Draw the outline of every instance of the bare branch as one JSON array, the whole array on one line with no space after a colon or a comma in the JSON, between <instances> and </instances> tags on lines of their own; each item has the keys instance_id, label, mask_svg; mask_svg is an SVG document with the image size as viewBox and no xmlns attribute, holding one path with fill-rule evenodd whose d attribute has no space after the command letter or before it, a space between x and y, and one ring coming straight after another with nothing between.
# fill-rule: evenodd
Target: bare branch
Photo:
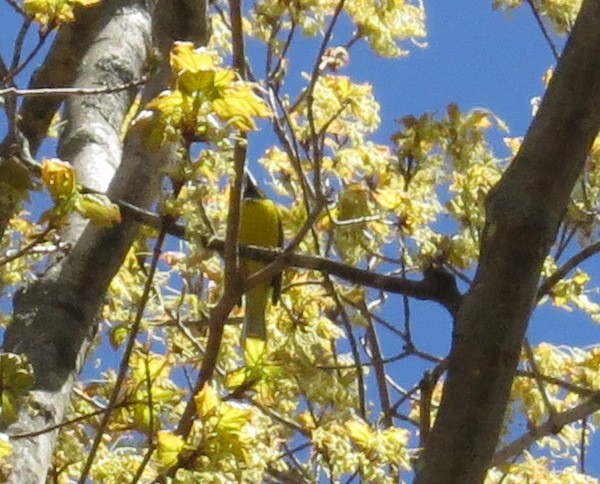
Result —
<instances>
[{"instance_id":1,"label":"bare branch","mask_svg":"<svg viewBox=\"0 0 600 484\"><path fill-rule=\"evenodd\" d=\"M559 55L558 50L553 41L533 1L534 0L527 0L527 2L542 33L551 50L554 57L557 62L559 59Z\"/></svg>"},{"instance_id":2,"label":"bare branch","mask_svg":"<svg viewBox=\"0 0 600 484\"><path fill-rule=\"evenodd\" d=\"M268 262L276 260L280 261L277 266L265 268L253 276L251 285L266 280L283 267L294 267L315 270L333 275L349 282L392 293L401 294L421 300L428 300L437 302L446 308L451 315L455 316L462 302L462 296L459 291L453 276L441 268L429 268L424 273L424 278L419 281L411 280L401 277L383 275L324 258L287 252L296 245L293 241L283 253L280 250L246 246L239 246L240 253L245 258ZM120 207L126 215L141 223L156 228L160 228L163 222L160 216L155 213L142 209L122 201L113 199ZM185 227L170 222L166 229L168 233L179 238L187 239ZM224 241L214 238L200 240L206 248L222 252L224 249ZM318 213L318 206L313 213ZM298 235L303 235L303 228ZM312 220L312 215L306 220Z\"/></svg>"},{"instance_id":3,"label":"bare branch","mask_svg":"<svg viewBox=\"0 0 600 484\"><path fill-rule=\"evenodd\" d=\"M0 89L0 96L10 95L27 97L48 96L54 96L63 97L67 95L87 95L108 94L122 91L142 85L147 82L147 77L143 75L140 79L111 86L90 88L80 87L66 87L19 89L14 87L4 89Z\"/></svg>"},{"instance_id":4,"label":"bare branch","mask_svg":"<svg viewBox=\"0 0 600 484\"><path fill-rule=\"evenodd\" d=\"M37 245L41 243L52 229L49 227L35 237L28 243L24 245L13 253L2 258L0 258L0 267L25 255L31 251Z\"/></svg>"},{"instance_id":5,"label":"bare branch","mask_svg":"<svg viewBox=\"0 0 600 484\"><path fill-rule=\"evenodd\" d=\"M559 378L554 377L542 374L537 375L533 372L524 370L517 370L516 377L534 378L538 378L549 384L555 385L560 387L567 391L583 397L592 398L600 398L600 391L579 386Z\"/></svg>"},{"instance_id":6,"label":"bare branch","mask_svg":"<svg viewBox=\"0 0 600 484\"><path fill-rule=\"evenodd\" d=\"M386 360L383 358L378 336L372 321L369 321L367 328L367 343L375 372L382 414L382 421L385 428L392 427L391 404L386 379L386 373L384 365Z\"/></svg>"},{"instance_id":7,"label":"bare branch","mask_svg":"<svg viewBox=\"0 0 600 484\"><path fill-rule=\"evenodd\" d=\"M527 433L501 449L493 456L492 466L498 466L521 454L521 453L543 437L559 433L564 426L580 420L593 414L600 410L600 401L596 398L587 401L571 409L558 413L553 417L549 418L546 422L529 430Z\"/></svg>"},{"instance_id":8,"label":"bare branch","mask_svg":"<svg viewBox=\"0 0 600 484\"><path fill-rule=\"evenodd\" d=\"M537 300L540 300L544 296L549 294L554 286L570 272L586 260L600 252L600 242L596 242L586 247L572 257L559 268L540 285L537 295Z\"/></svg>"}]
</instances>

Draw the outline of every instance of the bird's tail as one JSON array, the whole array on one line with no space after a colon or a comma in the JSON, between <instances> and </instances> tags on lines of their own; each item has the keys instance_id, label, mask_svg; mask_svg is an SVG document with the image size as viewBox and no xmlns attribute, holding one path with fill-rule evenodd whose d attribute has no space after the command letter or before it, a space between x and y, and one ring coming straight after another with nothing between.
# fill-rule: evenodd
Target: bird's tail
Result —
<instances>
[{"instance_id":1,"label":"bird's tail","mask_svg":"<svg viewBox=\"0 0 600 484\"><path fill-rule=\"evenodd\" d=\"M248 338L255 338L264 341L266 340L266 326L265 317L267 305L271 289L268 284L260 284L249 291L245 297L245 312L243 336L244 341Z\"/></svg>"}]
</instances>

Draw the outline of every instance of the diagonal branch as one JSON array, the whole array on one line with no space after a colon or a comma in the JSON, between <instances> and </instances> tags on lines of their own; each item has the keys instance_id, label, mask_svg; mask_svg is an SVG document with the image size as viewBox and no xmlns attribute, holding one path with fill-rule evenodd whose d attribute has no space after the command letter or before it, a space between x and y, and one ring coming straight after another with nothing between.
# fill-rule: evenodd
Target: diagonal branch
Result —
<instances>
[{"instance_id":1,"label":"diagonal branch","mask_svg":"<svg viewBox=\"0 0 600 484\"><path fill-rule=\"evenodd\" d=\"M298 245L292 241L283 253L279 250L248 246L239 246L240 254L245 258L266 262L277 261L275 265L266 267L251 278L251 283L255 284L268 279L275 273L286 267L292 267L315 270L332 275L352 283L388 292L400 294L422 300L429 300L439 303L454 317L457 313L463 298L458 289L454 276L441 268L430 268L424 271L424 278L418 281L394 276L389 276L361 269L325 258L288 252ZM162 227L163 221L159 215L114 198L113 202L119 205L124 214L141 223L158 229ZM212 238L204 238L200 241L205 247L223 253L225 244L223 240ZM167 233L182 239L188 239L185 226L170 223L166 229ZM298 233L303 236L304 229ZM312 219L312 214L308 220Z\"/></svg>"},{"instance_id":2,"label":"diagonal branch","mask_svg":"<svg viewBox=\"0 0 600 484\"><path fill-rule=\"evenodd\" d=\"M598 398L592 398L583 403L563 412L557 413L541 425L533 427L525 434L499 450L494 456L492 460L492 466L500 465L509 460L520 455L523 451L527 449L537 441L546 436L556 434L565 426L589 416L600 411L600 402Z\"/></svg>"},{"instance_id":3,"label":"diagonal branch","mask_svg":"<svg viewBox=\"0 0 600 484\"><path fill-rule=\"evenodd\" d=\"M538 300L544 296L549 294L553 287L571 271L586 260L600 252L600 241L587 246L568 260L559 268L556 271L543 281L538 290L537 297Z\"/></svg>"}]
</instances>

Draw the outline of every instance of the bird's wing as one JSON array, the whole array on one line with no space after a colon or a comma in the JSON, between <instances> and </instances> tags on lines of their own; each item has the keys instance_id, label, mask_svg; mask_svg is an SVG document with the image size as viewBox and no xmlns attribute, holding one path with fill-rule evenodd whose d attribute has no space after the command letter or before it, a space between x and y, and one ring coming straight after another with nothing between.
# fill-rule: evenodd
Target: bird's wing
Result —
<instances>
[{"instance_id":1,"label":"bird's wing","mask_svg":"<svg viewBox=\"0 0 600 484\"><path fill-rule=\"evenodd\" d=\"M278 302L281 294L282 282L282 272L280 272L272 279L272 303L275 304ZM284 238L281 217L278 210L278 228L279 232L278 237L278 247L281 248L283 247Z\"/></svg>"}]
</instances>

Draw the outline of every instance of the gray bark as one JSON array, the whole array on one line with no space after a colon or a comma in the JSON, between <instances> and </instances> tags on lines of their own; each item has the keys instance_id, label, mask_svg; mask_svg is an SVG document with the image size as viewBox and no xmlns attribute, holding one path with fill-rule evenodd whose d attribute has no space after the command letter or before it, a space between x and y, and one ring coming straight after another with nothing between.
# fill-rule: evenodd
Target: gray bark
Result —
<instances>
[{"instance_id":1,"label":"gray bark","mask_svg":"<svg viewBox=\"0 0 600 484\"><path fill-rule=\"evenodd\" d=\"M106 17L110 6L110 2L102 2L95 8L77 10L77 22L62 26L57 34L56 39L43 63L34 73L29 84L28 88L48 88L67 87L72 85L75 79L78 67L94 36L97 19ZM28 141L30 154L35 156L46 134L52 118L64 100L64 96L47 96L31 97L24 100L19 110L18 128ZM4 203L0 208L0 237L4 234L7 225L12 216L19 210L21 200L15 199ZM0 143L0 166L4 163L11 150L11 146L15 141L10 134Z\"/></svg>"},{"instance_id":2,"label":"gray bark","mask_svg":"<svg viewBox=\"0 0 600 484\"><path fill-rule=\"evenodd\" d=\"M570 194L600 127L600 0L585 0L578 18L538 112L515 159L488 198L486 208L487 217L478 269L473 284L458 313L447 378L437 419L425 448L417 483L450 483L473 484L482 482L498 441L525 332L534 305L541 268L553 242Z\"/></svg>"},{"instance_id":3,"label":"gray bark","mask_svg":"<svg viewBox=\"0 0 600 484\"><path fill-rule=\"evenodd\" d=\"M74 382L93 338L96 318L111 280L119 268L137 232L137 224L126 216L122 223L112 228L100 228L80 222L73 223L65 235L74 246L67 256L41 279L15 297L13 319L6 332L4 347L6 351L26 354L34 367L36 388L32 395L33 404L20 409L18 421L3 430L10 436L41 430L62 421ZM62 141L61 153L72 161L84 183L95 188L103 189L111 178L108 195L142 207L148 207L157 196L162 176L162 166L172 155L170 147L148 154L138 134L126 138L122 156L118 134L123 117L130 105L132 92L73 99L68 110L69 126ZM205 3L192 0L126 1L122 0L106 1L113 7L112 14L97 18L97 37L91 44L82 63L78 78L81 85L118 83L140 77L150 47L151 17L156 19L152 28L154 43L160 46L164 57L173 40L189 40L205 44L208 33ZM11 482L20 483L44 482L51 460L56 431L26 438L10 438L15 454ZM148 101L166 87L169 73L167 62L146 86L143 97Z\"/></svg>"}]
</instances>

